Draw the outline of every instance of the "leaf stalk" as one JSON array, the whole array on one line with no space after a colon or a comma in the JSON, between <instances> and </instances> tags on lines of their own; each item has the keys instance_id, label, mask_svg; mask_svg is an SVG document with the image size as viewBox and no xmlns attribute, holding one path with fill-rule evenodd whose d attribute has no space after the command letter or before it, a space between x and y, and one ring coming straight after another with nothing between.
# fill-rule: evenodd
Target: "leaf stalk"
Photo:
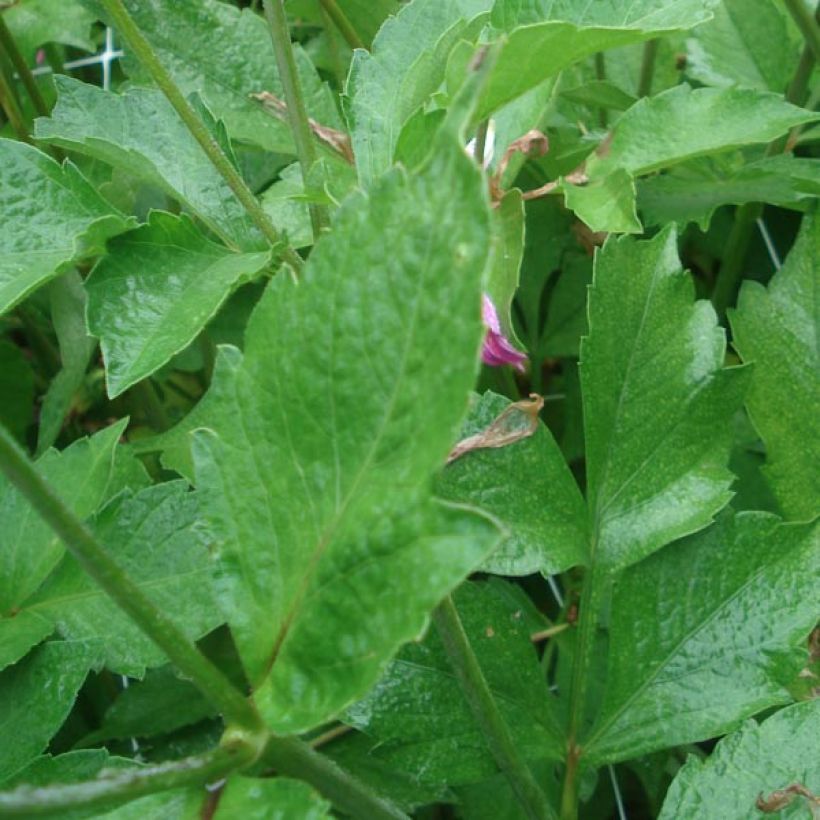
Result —
<instances>
[{"instance_id":1,"label":"leaf stalk","mask_svg":"<svg viewBox=\"0 0 820 820\"><path fill-rule=\"evenodd\" d=\"M448 596L434 612L433 619L442 641L448 659L456 674L464 695L483 734L491 753L500 769L506 776L526 816L532 820L554 820L556 815L519 752L509 728L499 710L470 643L453 600Z\"/></svg>"},{"instance_id":2,"label":"leaf stalk","mask_svg":"<svg viewBox=\"0 0 820 820\"><path fill-rule=\"evenodd\" d=\"M660 40L656 38L645 42L643 50L637 92L638 98L649 96L651 92L655 66Z\"/></svg>"},{"instance_id":3,"label":"leaf stalk","mask_svg":"<svg viewBox=\"0 0 820 820\"><path fill-rule=\"evenodd\" d=\"M335 0L320 0L320 4L328 14L340 32L352 49L365 49L366 47L364 43L343 11Z\"/></svg>"},{"instance_id":4,"label":"leaf stalk","mask_svg":"<svg viewBox=\"0 0 820 820\"><path fill-rule=\"evenodd\" d=\"M133 19L122 0L101 0L114 25L130 49L146 69L178 114L190 132L246 210L256 226L272 246L283 245L282 259L297 272L303 267L303 260L292 247L286 245L282 236L273 224L255 196L174 81Z\"/></svg>"},{"instance_id":5,"label":"leaf stalk","mask_svg":"<svg viewBox=\"0 0 820 820\"><path fill-rule=\"evenodd\" d=\"M264 0L263 5L271 36L274 52L287 106L287 117L296 148L297 157L301 168L303 186L307 189L310 170L316 161L316 151L302 91L289 32L286 14L282 0ZM314 243L329 224L327 209L316 202L309 205Z\"/></svg>"},{"instance_id":6,"label":"leaf stalk","mask_svg":"<svg viewBox=\"0 0 820 820\"><path fill-rule=\"evenodd\" d=\"M155 605L124 571L46 482L5 428L0 424L0 469L62 540L81 567L167 656L230 721L251 732L262 731L262 722L253 705L165 614Z\"/></svg>"},{"instance_id":7,"label":"leaf stalk","mask_svg":"<svg viewBox=\"0 0 820 820\"><path fill-rule=\"evenodd\" d=\"M21 54L7 25L2 14L0 14L0 46L7 55L24 86L37 114L41 116L48 116L48 108L37 86L36 81L24 58Z\"/></svg>"},{"instance_id":8,"label":"leaf stalk","mask_svg":"<svg viewBox=\"0 0 820 820\"><path fill-rule=\"evenodd\" d=\"M784 0L785 6L797 25L801 32L807 45L811 50L816 61L820 62L820 24L817 23L816 14L812 14L806 6L804 0Z\"/></svg>"}]
</instances>

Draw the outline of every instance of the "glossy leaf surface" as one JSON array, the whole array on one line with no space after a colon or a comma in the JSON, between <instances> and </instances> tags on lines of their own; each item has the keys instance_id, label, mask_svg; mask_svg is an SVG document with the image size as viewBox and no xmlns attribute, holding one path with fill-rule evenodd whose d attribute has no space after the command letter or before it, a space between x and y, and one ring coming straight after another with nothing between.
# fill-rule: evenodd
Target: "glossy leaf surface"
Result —
<instances>
[{"instance_id":1,"label":"glossy leaf surface","mask_svg":"<svg viewBox=\"0 0 820 820\"><path fill-rule=\"evenodd\" d=\"M323 820L330 817L330 804L317 795L306 783L279 777L266 779L235 776L230 779L220 797L214 820L233 820L240 817L244 820L291 820L295 818L302 820Z\"/></svg>"},{"instance_id":2,"label":"glossy leaf surface","mask_svg":"<svg viewBox=\"0 0 820 820\"><path fill-rule=\"evenodd\" d=\"M704 527L729 500L732 476L726 467L731 439L729 422L742 400L749 373L737 368L724 370L725 336L709 303L693 301L693 285L678 261L675 233L666 229L653 240L638 243L626 238L610 240L597 256L589 301L589 335L582 340L580 373L583 392L588 495L596 561L612 569L634 563L670 541Z\"/></svg>"},{"instance_id":3,"label":"glossy leaf surface","mask_svg":"<svg viewBox=\"0 0 820 820\"><path fill-rule=\"evenodd\" d=\"M109 253L96 267L87 281L89 331L101 340L109 396L114 397L155 371L192 342L239 282L253 278L269 261L269 253L234 253L208 240L187 217L178 217L162 212L151 212L148 224L120 237L109 245Z\"/></svg>"},{"instance_id":4,"label":"glossy leaf surface","mask_svg":"<svg viewBox=\"0 0 820 820\"><path fill-rule=\"evenodd\" d=\"M102 247L106 239L127 229L133 223L109 205L71 163L61 166L45 154L26 144L0 138L0 208L4 216L3 229L0 233L0 313L7 311L37 288L62 271L68 263L93 253Z\"/></svg>"},{"instance_id":5,"label":"glossy leaf surface","mask_svg":"<svg viewBox=\"0 0 820 820\"><path fill-rule=\"evenodd\" d=\"M744 724L739 731L721 740L708 759L702 761L690 756L672 783L660 814L660 820L692 820L711 815L727 820L742 820L760 814L755 805L760 795L765 800L775 792L798 783L815 795L820 791L820 767L816 756L817 738L820 733L820 701L814 700L789 706L758 724L753 721ZM810 805L805 798L795 794L782 811L770 812L768 816L783 818L811 817Z\"/></svg>"},{"instance_id":6,"label":"glossy leaf surface","mask_svg":"<svg viewBox=\"0 0 820 820\"><path fill-rule=\"evenodd\" d=\"M737 309L731 315L734 343L744 360L756 363L747 403L751 418L766 445L767 463L765 470L784 513L791 519L808 520L820 512L820 415L820 388L817 377L820 364L817 341L820 324L820 301L817 297L817 273L820 268L820 220L814 214L804 218L800 234L784 265L765 289L758 283L748 282L743 285Z\"/></svg>"},{"instance_id":7,"label":"glossy leaf surface","mask_svg":"<svg viewBox=\"0 0 820 820\"><path fill-rule=\"evenodd\" d=\"M483 330L480 317L481 278L488 251L488 217L479 175L458 146L446 143L425 172L410 179L398 170L387 175L370 194L349 199L338 213L332 235L318 243L298 284L280 276L272 280L249 325L243 363L228 361L206 424L212 432L199 433L195 446L196 484L210 494L205 510L220 541L219 596L267 723L281 732L307 729L330 717L367 688L399 644L418 635L432 606L486 556L496 537L491 526L470 513L431 503L426 484L455 439L475 373ZM334 675L318 677L314 670L331 664ZM330 618L339 628L327 630Z\"/></svg>"},{"instance_id":8,"label":"glossy leaf surface","mask_svg":"<svg viewBox=\"0 0 820 820\"><path fill-rule=\"evenodd\" d=\"M771 706L791 701L786 686L806 662L805 639L816 621L816 589L820 579L820 534L816 525L782 523L774 516L763 513L726 514L706 531L674 544L629 570L618 580L612 604L608 682L600 717L586 742L587 755L597 763L625 759L661 748L715 737L736 727L741 720Z\"/></svg>"}]
</instances>

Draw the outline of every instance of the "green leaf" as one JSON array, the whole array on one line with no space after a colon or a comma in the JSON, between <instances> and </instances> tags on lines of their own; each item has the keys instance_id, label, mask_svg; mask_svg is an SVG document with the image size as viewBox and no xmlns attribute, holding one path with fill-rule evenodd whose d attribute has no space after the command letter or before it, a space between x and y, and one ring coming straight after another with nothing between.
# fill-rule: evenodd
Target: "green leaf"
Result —
<instances>
[{"instance_id":1,"label":"green leaf","mask_svg":"<svg viewBox=\"0 0 820 820\"><path fill-rule=\"evenodd\" d=\"M176 0L126 0L126 6L164 65L185 94L198 92L217 118L223 120L231 138L256 144L270 151L294 153L289 125L264 111L249 95L265 91L284 97L273 54L269 30L263 18L249 9L239 10L232 5L214 0L197 0L196 4ZM324 126L342 129L342 123L333 96L302 49L297 46L295 51L298 73L309 116ZM126 54L125 65L127 72L143 85L150 82L144 70L133 56Z\"/></svg>"},{"instance_id":2,"label":"green leaf","mask_svg":"<svg viewBox=\"0 0 820 820\"><path fill-rule=\"evenodd\" d=\"M220 796L214 820L291 820L323 820L331 817L330 804L314 792L306 783L281 777L265 779L235 776L230 778Z\"/></svg>"},{"instance_id":3,"label":"green leaf","mask_svg":"<svg viewBox=\"0 0 820 820\"><path fill-rule=\"evenodd\" d=\"M117 496L92 520L92 529L121 567L161 611L165 612L192 639L200 638L223 621L217 609L210 580L211 565L206 546L206 534L201 531L202 512L200 495L188 491L187 482L176 481L150 487L135 494L127 491ZM28 601L25 608L54 622L61 635L72 643L86 645L97 661L120 674L141 677L146 667L161 665L165 660L163 653L108 597L68 554L54 573Z\"/></svg>"},{"instance_id":4,"label":"green leaf","mask_svg":"<svg viewBox=\"0 0 820 820\"><path fill-rule=\"evenodd\" d=\"M347 712L345 720L366 734L373 745L373 755L427 783L441 782L453 786L476 781L497 771L495 764L456 679L436 632L432 630L423 642L407 645L374 689ZM562 758L564 742L553 712L554 706L530 636L544 624L522 591L498 578L488 582L463 584L453 596L465 629L492 693L522 755L528 760Z\"/></svg>"},{"instance_id":5,"label":"green leaf","mask_svg":"<svg viewBox=\"0 0 820 820\"><path fill-rule=\"evenodd\" d=\"M510 445L495 449L479 449L460 457L446 467L436 482L436 492L447 500L473 505L489 512L504 524L509 534L483 565L482 570L504 575L554 574L585 562L588 542L585 506L579 490L550 431L540 421L534 434ZM462 437L473 435L487 428L511 402L488 391L475 402L461 433Z\"/></svg>"},{"instance_id":6,"label":"green leaf","mask_svg":"<svg viewBox=\"0 0 820 820\"><path fill-rule=\"evenodd\" d=\"M806 662L805 638L815 624L817 612L815 591L820 580L820 543L817 526L784 524L770 513L725 513L710 529L670 546L625 573L616 584L612 605L609 667L605 697L598 721L584 745L590 762L598 764L635 757L656 749L713 738L736 727L740 721L770 706L792 700L786 686Z\"/></svg>"},{"instance_id":7,"label":"green leaf","mask_svg":"<svg viewBox=\"0 0 820 820\"><path fill-rule=\"evenodd\" d=\"M0 422L17 438L23 442L28 427L33 422L34 408L34 373L21 348L9 341L0 338L0 394L3 398L0 404Z\"/></svg>"},{"instance_id":8,"label":"green leaf","mask_svg":"<svg viewBox=\"0 0 820 820\"><path fill-rule=\"evenodd\" d=\"M793 36L783 6L769 0L725 0L715 6L713 20L696 28L686 43L686 69L688 76L706 85L715 86L739 86L783 93L793 74L799 58L801 41L799 37Z\"/></svg>"},{"instance_id":9,"label":"green leaf","mask_svg":"<svg viewBox=\"0 0 820 820\"><path fill-rule=\"evenodd\" d=\"M95 820L196 820L202 816L203 805L206 799L201 788L194 787L155 793L127 803L110 811L93 814Z\"/></svg>"},{"instance_id":10,"label":"green leaf","mask_svg":"<svg viewBox=\"0 0 820 820\"><path fill-rule=\"evenodd\" d=\"M0 732L5 740L0 746L0 783L8 779L41 753L62 724L72 707L77 693L84 682L89 666L89 656L83 648L69 642L48 642L37 648L26 658L0 673Z\"/></svg>"},{"instance_id":11,"label":"green leaf","mask_svg":"<svg viewBox=\"0 0 820 820\"><path fill-rule=\"evenodd\" d=\"M39 586L59 562L65 550L58 537L34 510L28 502L4 477L0 477L0 520L4 521L0 533L0 615L5 616L20 606ZM36 462L37 469L75 515L82 519L91 515L109 495L112 477L115 447L127 424L127 418L90 437L78 440L61 452L49 451Z\"/></svg>"},{"instance_id":12,"label":"green leaf","mask_svg":"<svg viewBox=\"0 0 820 820\"><path fill-rule=\"evenodd\" d=\"M8 27L21 53L30 65L34 62L36 47L50 43L58 43L90 52L96 48L91 36L91 28L97 17L83 0L61 0L57 3L52 0L19 0L3 10L3 21Z\"/></svg>"},{"instance_id":13,"label":"green leaf","mask_svg":"<svg viewBox=\"0 0 820 820\"><path fill-rule=\"evenodd\" d=\"M706 154L772 140L796 125L816 120L820 115L794 106L784 101L781 95L740 88L708 88L692 89L686 85L679 85L655 96L642 99L620 117L610 136L586 162L588 187L601 186L605 189L621 189L625 182L624 175L639 176ZM622 214L626 209L627 200L617 214L612 214L607 197L599 197L593 204L588 201L587 187L574 191L565 183L564 187L569 207L577 207L580 199L579 214L592 230L619 232L629 230L636 232L641 230L636 218L631 226ZM616 174L622 176L618 181L610 178ZM634 188L630 198L634 210ZM645 139L645 134L652 134L652 140ZM702 123L711 123L708 129Z\"/></svg>"},{"instance_id":14,"label":"green leaf","mask_svg":"<svg viewBox=\"0 0 820 820\"><path fill-rule=\"evenodd\" d=\"M17 612L14 617L0 617L0 670L16 662L21 658L33 647L49 636L55 628L51 622L37 614L25 611Z\"/></svg>"},{"instance_id":15,"label":"green leaf","mask_svg":"<svg viewBox=\"0 0 820 820\"><path fill-rule=\"evenodd\" d=\"M155 89L133 88L122 94L116 94L69 77L57 76L55 82L59 96L50 118L37 119L35 131L37 138L70 150L82 153L126 171L137 178L157 186L186 206L228 244L241 249L261 250L265 244L243 207L162 93ZM212 130L218 130L218 125L211 121Z\"/></svg>"},{"instance_id":16,"label":"green leaf","mask_svg":"<svg viewBox=\"0 0 820 820\"><path fill-rule=\"evenodd\" d=\"M820 316L817 295L817 273L820 262L820 219L815 215L806 215L797 240L783 267L772 279L767 289L755 282L744 282L737 307L730 315L735 345L744 360L756 363L747 404L752 421L766 444L767 464L764 471L787 518L807 520L820 513L820 476L816 467L820 461L820 421L817 410L820 400L817 376L819 366L817 343Z\"/></svg>"},{"instance_id":17,"label":"green leaf","mask_svg":"<svg viewBox=\"0 0 820 820\"><path fill-rule=\"evenodd\" d=\"M346 89L348 100L347 112L360 183L365 187L390 167L401 129L414 112L438 89L444 78L448 56L458 41L476 35L485 21L492 0L413 0L403 6L397 15L388 19L379 31L369 52L361 50L354 52Z\"/></svg>"},{"instance_id":18,"label":"green leaf","mask_svg":"<svg viewBox=\"0 0 820 820\"><path fill-rule=\"evenodd\" d=\"M565 197L566 206L594 231L603 231L615 233L639 233L643 229L636 213L636 192L634 178L625 169L618 169L602 177L591 179L583 185L574 185L565 181L560 185Z\"/></svg>"},{"instance_id":19,"label":"green leaf","mask_svg":"<svg viewBox=\"0 0 820 820\"><path fill-rule=\"evenodd\" d=\"M480 174L458 144L447 142L424 172L409 179L399 168L375 185L369 196L351 196L337 214L333 232L318 243L298 284L283 276L272 279L248 326L244 362L228 362L206 425L213 433L198 433L195 444L196 484L210 492L205 511L220 541L220 596L258 703L270 726L285 733L305 730L332 716L371 685L398 645L418 635L434 605L487 555L497 538L483 519L428 500L428 482L447 454L457 433L476 372L483 331L480 315L482 273L488 254L488 210ZM319 678L315 669L333 665L333 675Z\"/></svg>"},{"instance_id":20,"label":"green leaf","mask_svg":"<svg viewBox=\"0 0 820 820\"><path fill-rule=\"evenodd\" d=\"M44 283L58 274L72 261L101 252L106 239L131 227L135 221L122 215L106 202L70 162L60 166L51 158L25 143L0 138L0 210L4 215L3 229L0 233L0 313L7 311Z\"/></svg>"},{"instance_id":21,"label":"green leaf","mask_svg":"<svg viewBox=\"0 0 820 820\"><path fill-rule=\"evenodd\" d=\"M667 794L659 820L697 820L706 816L719 817L723 820L742 820L761 815L755 807L758 796L769 797L773 792L784 789L795 783L802 785L815 795L820 793L820 766L817 759L817 738L820 734L820 700L811 700L784 708L760 723L749 721L737 732L720 741L708 759L703 760L690 756L675 778ZM795 795L790 807L769 815L780 818L808 818L813 815L804 798Z\"/></svg>"},{"instance_id":22,"label":"green leaf","mask_svg":"<svg viewBox=\"0 0 820 820\"><path fill-rule=\"evenodd\" d=\"M101 727L83 739L83 745L91 745L114 739L127 739L133 737L149 737L153 735L166 734L209 717L215 716L215 710L194 685L178 677L170 666L147 670L143 680L131 682L127 689L123 690L104 715Z\"/></svg>"},{"instance_id":23,"label":"green leaf","mask_svg":"<svg viewBox=\"0 0 820 820\"><path fill-rule=\"evenodd\" d=\"M732 439L731 418L741 403L749 372L742 368L721 370L725 355L725 336L708 301L692 302L694 291L690 277L682 270L677 256L675 232L667 229L651 241L609 240L597 256L588 307L590 330L580 345L587 465L587 484L596 562L611 569L632 564L671 541L706 526L730 498L731 474L726 467Z\"/></svg>"},{"instance_id":24,"label":"green leaf","mask_svg":"<svg viewBox=\"0 0 820 820\"><path fill-rule=\"evenodd\" d=\"M82 279L76 271L69 271L50 285L50 298L52 322L58 339L62 367L49 386L43 401L40 414L37 442L37 455L41 454L54 444L70 409L73 398L83 381L91 357L97 344L87 333L85 317L86 295Z\"/></svg>"},{"instance_id":25,"label":"green leaf","mask_svg":"<svg viewBox=\"0 0 820 820\"><path fill-rule=\"evenodd\" d=\"M486 285L486 291L495 306L503 334L516 345L521 346L514 329L511 316L511 307L519 282L519 274L524 251L525 211L521 191L513 188L505 194L492 212L492 228L494 235L492 258Z\"/></svg>"},{"instance_id":26,"label":"green leaf","mask_svg":"<svg viewBox=\"0 0 820 820\"><path fill-rule=\"evenodd\" d=\"M491 21L498 33L505 36L504 44L480 104L478 116L483 117L577 62L595 53L648 39L672 31L690 28L711 18L710 0L639 0L614 0L610 2L579 3L574 0L498 0L493 8ZM529 55L522 62L521 54Z\"/></svg>"},{"instance_id":27,"label":"green leaf","mask_svg":"<svg viewBox=\"0 0 820 820\"><path fill-rule=\"evenodd\" d=\"M763 202L785 207L804 207L820 194L820 160L787 155L767 158L748 164L738 164L739 157L704 157L679 165L668 174L649 177L638 182L638 205L645 222L650 225L661 225L671 221L683 226L690 222L697 222L702 231L706 231L716 208L731 204L737 205L749 202Z\"/></svg>"},{"instance_id":28,"label":"green leaf","mask_svg":"<svg viewBox=\"0 0 820 820\"><path fill-rule=\"evenodd\" d=\"M545 356L552 357L577 358L579 354L580 340L587 330L587 316L586 312L588 289L592 282L592 261L588 256L577 253L568 253L565 257L560 274L551 293L541 342L539 347Z\"/></svg>"},{"instance_id":29,"label":"green leaf","mask_svg":"<svg viewBox=\"0 0 820 820\"><path fill-rule=\"evenodd\" d=\"M107 256L99 262L87 281L89 331L100 339L105 364L108 395L113 398L158 369L174 355L189 345L218 310L234 287L258 274L269 261L269 253L234 253L208 240L188 217L153 211L147 224L112 241Z\"/></svg>"},{"instance_id":30,"label":"green leaf","mask_svg":"<svg viewBox=\"0 0 820 820\"><path fill-rule=\"evenodd\" d=\"M613 83L607 81L595 80L576 87L560 91L562 96L571 101L593 108L599 107L617 111L625 111L637 102L637 98L623 90Z\"/></svg>"},{"instance_id":31,"label":"green leaf","mask_svg":"<svg viewBox=\"0 0 820 820\"><path fill-rule=\"evenodd\" d=\"M23 784L34 786L45 786L57 783L70 783L93 779L102 769L135 766L135 760L112 756L104 749L81 749L54 756L47 754L37 758L16 774L9 782L4 784L4 789ZM70 815L73 819L77 813L72 811ZM97 814L92 810L86 814Z\"/></svg>"}]
</instances>

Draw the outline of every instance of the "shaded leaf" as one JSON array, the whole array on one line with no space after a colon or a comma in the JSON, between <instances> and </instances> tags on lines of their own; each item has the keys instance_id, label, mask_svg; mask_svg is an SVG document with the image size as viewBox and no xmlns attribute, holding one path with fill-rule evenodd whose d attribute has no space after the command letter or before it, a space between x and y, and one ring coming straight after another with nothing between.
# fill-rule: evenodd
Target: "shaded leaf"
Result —
<instances>
[{"instance_id":1,"label":"shaded leaf","mask_svg":"<svg viewBox=\"0 0 820 820\"><path fill-rule=\"evenodd\" d=\"M34 409L34 372L20 347L4 339L0 339L0 395L3 399L0 403L0 422L19 440L23 441L27 429L33 421Z\"/></svg>"},{"instance_id":2,"label":"shaded leaf","mask_svg":"<svg viewBox=\"0 0 820 820\"><path fill-rule=\"evenodd\" d=\"M0 210L4 215L3 229L0 233L0 313L7 311L44 283L58 274L72 261L101 252L106 239L129 228L134 222L133 218L126 218L106 202L70 161L61 166L42 152L24 143L0 138Z\"/></svg>"},{"instance_id":3,"label":"shaded leaf","mask_svg":"<svg viewBox=\"0 0 820 820\"><path fill-rule=\"evenodd\" d=\"M22 611L13 616L0 618L0 670L16 662L21 658L34 646L49 636L54 630L53 624L48 620L35 613Z\"/></svg>"},{"instance_id":4,"label":"shaded leaf","mask_svg":"<svg viewBox=\"0 0 820 820\"><path fill-rule=\"evenodd\" d=\"M31 595L59 562L65 551L59 538L34 510L27 501L4 477L0 477L0 519L4 523L0 530L0 614L6 615L15 610ZM90 437L78 440L61 452L49 451L36 462L37 470L59 494L64 503L81 519L87 518L99 507L111 491L115 447L127 424L127 418Z\"/></svg>"},{"instance_id":5,"label":"shaded leaf","mask_svg":"<svg viewBox=\"0 0 820 820\"><path fill-rule=\"evenodd\" d=\"M298 284L282 276L271 281L248 326L244 361L224 356L225 371L205 424L214 433L199 433L195 444L196 484L210 492L206 512L220 541L220 597L259 704L270 726L282 731L301 731L328 719L370 686L389 657L405 641L418 635L432 606L487 555L496 538L484 520L428 501L427 483L453 443L475 375L483 330L480 317L481 277L488 251L488 215L480 175L459 145L446 143L423 174L410 178L398 170L387 175L369 194L350 197L337 214L334 231L318 243ZM332 664L335 674L319 679L315 669Z\"/></svg>"},{"instance_id":6,"label":"shaded leaf","mask_svg":"<svg viewBox=\"0 0 820 820\"><path fill-rule=\"evenodd\" d=\"M551 293L540 348L546 356L557 357L578 358L581 338L587 331L587 317L586 312L588 289L592 281L592 264L589 256L577 254L566 254L559 276Z\"/></svg>"},{"instance_id":7,"label":"shaded leaf","mask_svg":"<svg viewBox=\"0 0 820 820\"><path fill-rule=\"evenodd\" d=\"M589 301L589 335L582 340L580 369L583 392L588 497L597 562L612 569L634 563L670 541L706 526L731 497L729 489L733 477L726 467L732 439L731 419L741 403L749 372L740 368L722 370L725 353L725 335L709 302L692 302L694 291L690 277L680 268L674 231L666 230L650 241L610 240L597 255Z\"/></svg>"},{"instance_id":8,"label":"shaded leaf","mask_svg":"<svg viewBox=\"0 0 820 820\"><path fill-rule=\"evenodd\" d=\"M485 571L510 575L526 575L535 572L553 574L585 562L587 550L586 509L579 490L549 430L539 421L533 435L501 449L475 451L448 465L436 481L436 492L445 499L470 504L490 512L504 524L509 534L481 567ZM462 431L463 436L473 435L487 428L511 403L505 398L488 391L474 403Z\"/></svg>"},{"instance_id":9,"label":"shaded leaf","mask_svg":"<svg viewBox=\"0 0 820 820\"><path fill-rule=\"evenodd\" d=\"M718 816L723 820L741 820L760 815L756 808L756 802L761 795L765 797L792 784L801 784L816 795L820 792L820 768L816 754L817 738L820 733L820 701L814 700L792 705L775 713L760 724L750 721L720 742L707 760L700 760L692 756L680 770L668 791L659 820L693 820L707 816ZM768 815L774 817L811 817L812 813L804 798L798 797L792 801L790 810Z\"/></svg>"},{"instance_id":10,"label":"shaded leaf","mask_svg":"<svg viewBox=\"0 0 820 820\"><path fill-rule=\"evenodd\" d=\"M100 339L106 370L107 391L112 398L155 371L191 343L237 285L259 273L269 261L269 253L234 253L206 239L189 218L155 211L150 214L148 223L110 243L109 253L96 267L87 281L89 330Z\"/></svg>"},{"instance_id":11,"label":"shaded leaf","mask_svg":"<svg viewBox=\"0 0 820 820\"><path fill-rule=\"evenodd\" d=\"M234 820L238 818L245 820L292 820L297 817L301 820L320 820L331 817L329 803L323 799L305 783L281 777L266 779L235 776L230 778L221 794L213 820Z\"/></svg>"},{"instance_id":12,"label":"shaded leaf","mask_svg":"<svg viewBox=\"0 0 820 820\"><path fill-rule=\"evenodd\" d=\"M770 706L791 701L787 686L806 661L805 639L815 623L817 612L815 591L820 580L820 541L817 526L782 524L777 517L764 513L725 514L710 529L670 546L624 574L616 584L612 607L608 681L601 714L585 745L590 761L601 763L635 757L660 748L708 739L735 728L740 721Z\"/></svg>"},{"instance_id":13,"label":"shaded leaf","mask_svg":"<svg viewBox=\"0 0 820 820\"><path fill-rule=\"evenodd\" d=\"M153 486L134 494L127 491L119 495L93 519L92 528L102 544L123 569L160 610L168 614L191 639L199 638L220 624L223 620L216 607L210 581L211 565L200 527L203 515L198 494L188 492L187 482L177 481ZM54 622L59 632L74 644L84 644L95 659L119 674L141 677L146 667L159 665L165 661L164 654L108 597L68 554L54 573L28 601L25 608Z\"/></svg>"},{"instance_id":14,"label":"shaded leaf","mask_svg":"<svg viewBox=\"0 0 820 820\"><path fill-rule=\"evenodd\" d=\"M4 782L40 754L60 727L73 706L76 695L84 681L90 665L90 657L83 647L67 642L48 642L37 648L26 658L0 673L0 733L5 739L0 746L0 782Z\"/></svg>"},{"instance_id":15,"label":"shaded leaf","mask_svg":"<svg viewBox=\"0 0 820 820\"><path fill-rule=\"evenodd\" d=\"M95 45L91 37L91 28L97 18L84 0L60 0L59 4L51 0L18 0L3 10L3 20L8 27L21 53L29 65L33 64L37 47L49 43L59 43L90 52L95 50Z\"/></svg>"},{"instance_id":16,"label":"shaded leaf","mask_svg":"<svg viewBox=\"0 0 820 820\"><path fill-rule=\"evenodd\" d=\"M820 320L820 301L817 296L817 273L820 262L820 219L815 215L806 215L799 236L783 267L772 279L767 289L755 282L744 282L736 309L731 314L734 344L744 360L756 363L747 404L752 421L766 444L767 464L764 470L786 517L799 520L809 520L820 512L820 475L817 466L820 461L820 389L817 378L820 362L817 343Z\"/></svg>"},{"instance_id":17,"label":"shaded leaf","mask_svg":"<svg viewBox=\"0 0 820 820\"><path fill-rule=\"evenodd\" d=\"M158 187L188 207L228 244L243 249L260 250L266 246L243 207L162 93L155 89L133 88L122 94L116 94L69 77L57 76L55 80L59 99L50 117L37 119L35 132L38 139L99 159ZM218 130L218 125L211 120L211 130ZM208 115L200 105L200 114Z\"/></svg>"},{"instance_id":18,"label":"shaded leaf","mask_svg":"<svg viewBox=\"0 0 820 820\"><path fill-rule=\"evenodd\" d=\"M345 720L367 734L373 747L373 755L427 783L446 783L451 786L478 781L497 770L494 762L435 631L430 631L423 643L406 646L374 689L347 712ZM562 758L564 742L552 711L554 706L529 635L543 624L524 594L512 585L495 578L489 582L463 584L453 596L466 631L489 686L523 756L529 760Z\"/></svg>"}]
</instances>

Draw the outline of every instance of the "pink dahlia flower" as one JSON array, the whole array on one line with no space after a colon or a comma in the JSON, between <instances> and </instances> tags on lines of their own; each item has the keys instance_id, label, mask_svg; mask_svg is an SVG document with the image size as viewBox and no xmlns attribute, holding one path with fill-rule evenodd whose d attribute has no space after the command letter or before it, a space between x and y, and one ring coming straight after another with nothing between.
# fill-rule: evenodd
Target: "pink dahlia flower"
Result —
<instances>
[{"instance_id":1,"label":"pink dahlia flower","mask_svg":"<svg viewBox=\"0 0 820 820\"><path fill-rule=\"evenodd\" d=\"M485 293L483 297L482 312L483 321L487 331L483 344L481 356L484 363L491 366L501 366L507 364L514 366L518 370L523 371L527 356L512 345L502 332L496 308L490 298Z\"/></svg>"}]
</instances>

